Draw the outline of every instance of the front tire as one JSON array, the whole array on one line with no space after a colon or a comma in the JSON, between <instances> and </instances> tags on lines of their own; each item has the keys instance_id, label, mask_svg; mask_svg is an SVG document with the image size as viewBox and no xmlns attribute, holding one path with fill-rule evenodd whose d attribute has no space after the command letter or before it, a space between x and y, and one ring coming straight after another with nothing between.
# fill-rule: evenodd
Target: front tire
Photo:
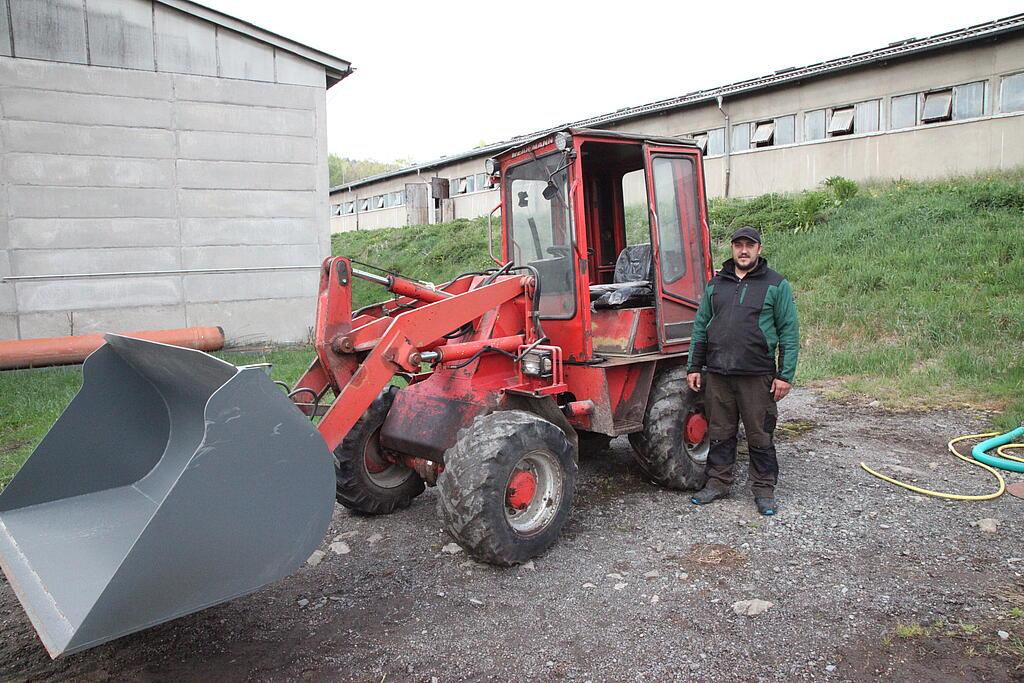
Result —
<instances>
[{"instance_id":1,"label":"front tire","mask_svg":"<svg viewBox=\"0 0 1024 683\"><path fill-rule=\"evenodd\" d=\"M685 366L677 366L662 372L655 378L644 419L643 431L629 434L629 439L634 451L634 458L647 475L658 484L667 488L682 490L699 490L706 482L705 470L710 441L705 414L703 393L692 392L687 383Z\"/></svg>"},{"instance_id":2,"label":"front tire","mask_svg":"<svg viewBox=\"0 0 1024 683\"><path fill-rule=\"evenodd\" d=\"M349 432L334 453L336 477L336 500L347 508L361 513L374 515L390 513L397 509L408 507L413 499L424 491L425 487L423 480L416 472L405 466L387 461L383 456L379 441L380 430L398 391L397 387L389 386L374 401L369 409Z\"/></svg>"},{"instance_id":3,"label":"front tire","mask_svg":"<svg viewBox=\"0 0 1024 683\"><path fill-rule=\"evenodd\" d=\"M534 414L521 411L501 411L477 417L471 425L461 431L456 442L445 454L445 468L437 482L439 492L438 511L447 532L475 559L500 566L511 566L528 560L546 551L558 537L571 509L576 485L577 468L571 443L557 426Z\"/></svg>"}]
</instances>

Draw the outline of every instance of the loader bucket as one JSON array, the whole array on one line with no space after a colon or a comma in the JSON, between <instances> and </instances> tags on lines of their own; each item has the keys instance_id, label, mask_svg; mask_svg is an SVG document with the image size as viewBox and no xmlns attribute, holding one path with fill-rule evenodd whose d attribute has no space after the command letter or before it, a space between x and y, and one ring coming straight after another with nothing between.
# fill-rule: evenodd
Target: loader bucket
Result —
<instances>
[{"instance_id":1,"label":"loader bucket","mask_svg":"<svg viewBox=\"0 0 1024 683\"><path fill-rule=\"evenodd\" d=\"M237 367L198 351L108 334L105 343L84 362L82 388L7 488L0 493L0 564L52 658L72 653L251 592L296 570L323 541L334 506L333 457L315 428L259 367Z\"/></svg>"}]
</instances>

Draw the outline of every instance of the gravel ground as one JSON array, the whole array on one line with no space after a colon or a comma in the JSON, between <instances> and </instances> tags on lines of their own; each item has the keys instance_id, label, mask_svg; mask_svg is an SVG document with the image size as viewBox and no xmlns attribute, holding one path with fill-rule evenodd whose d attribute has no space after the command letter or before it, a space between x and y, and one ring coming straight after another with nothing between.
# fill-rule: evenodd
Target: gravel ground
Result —
<instances>
[{"instance_id":1,"label":"gravel ground","mask_svg":"<svg viewBox=\"0 0 1024 683\"><path fill-rule=\"evenodd\" d=\"M53 663L49 660L6 581L0 584L0 679L128 679L430 681L493 680L633 681L706 680L782 681L805 680L1024 681L1024 535L1020 531L1024 501L1007 495L993 502L956 503L921 497L877 481L858 469L862 459L926 486L980 493L989 487L988 475L949 457L944 446L950 436L981 430L987 417L979 413L943 412L892 415L872 406L830 403L809 390L799 390L781 404L779 515L769 520L758 516L742 475L730 499L703 508L692 507L685 494L665 491L643 481L630 462L627 440L617 439L607 454L583 458L576 506L559 543L531 565L502 571L441 550L449 542L434 515L435 493L430 489L409 509L385 518L362 518L337 510L322 561L258 593ZM758 616L737 616L731 605L747 598L774 603ZM971 524L985 517L1003 522L993 534ZM327 547L339 535L351 551L340 556Z\"/></svg>"}]
</instances>

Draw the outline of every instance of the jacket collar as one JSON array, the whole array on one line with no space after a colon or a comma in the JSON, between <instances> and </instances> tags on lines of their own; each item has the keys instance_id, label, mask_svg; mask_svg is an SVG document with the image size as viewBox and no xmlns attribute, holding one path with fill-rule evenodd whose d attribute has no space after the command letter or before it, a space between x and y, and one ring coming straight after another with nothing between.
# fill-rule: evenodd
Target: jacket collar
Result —
<instances>
[{"instance_id":1,"label":"jacket collar","mask_svg":"<svg viewBox=\"0 0 1024 683\"><path fill-rule=\"evenodd\" d=\"M745 275L744 279L761 277L768 271L768 263L764 256L760 256L757 265ZM735 274L735 264L734 259L730 258L724 262L719 274L724 275L729 279L737 281L741 279Z\"/></svg>"}]
</instances>

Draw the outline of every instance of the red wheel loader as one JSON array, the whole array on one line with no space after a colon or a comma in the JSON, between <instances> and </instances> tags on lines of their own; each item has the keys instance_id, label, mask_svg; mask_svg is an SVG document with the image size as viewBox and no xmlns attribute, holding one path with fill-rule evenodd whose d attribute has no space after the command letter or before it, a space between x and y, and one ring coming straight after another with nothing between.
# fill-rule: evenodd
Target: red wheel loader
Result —
<instances>
[{"instance_id":1,"label":"red wheel loader","mask_svg":"<svg viewBox=\"0 0 1024 683\"><path fill-rule=\"evenodd\" d=\"M664 487L687 489L702 486L708 439L701 396L686 388L685 363L698 300L712 272L701 154L692 141L568 128L488 159L487 170L500 185L500 256L492 270L464 274L440 286L360 271L345 257L328 258L322 265L315 331L315 361L287 394L259 367L234 367L204 353L114 335L85 362L83 388L0 497L0 564L52 656L71 653L250 592L297 569L322 542L336 501L359 513L384 514L405 507L429 485L436 485L439 515L447 532L477 560L509 566L532 558L554 544L573 506L578 454L625 433L645 474ZM393 294L386 301L352 311L353 278L375 281ZM626 199L644 201L649 206L642 239L627 240Z\"/></svg>"}]
</instances>

